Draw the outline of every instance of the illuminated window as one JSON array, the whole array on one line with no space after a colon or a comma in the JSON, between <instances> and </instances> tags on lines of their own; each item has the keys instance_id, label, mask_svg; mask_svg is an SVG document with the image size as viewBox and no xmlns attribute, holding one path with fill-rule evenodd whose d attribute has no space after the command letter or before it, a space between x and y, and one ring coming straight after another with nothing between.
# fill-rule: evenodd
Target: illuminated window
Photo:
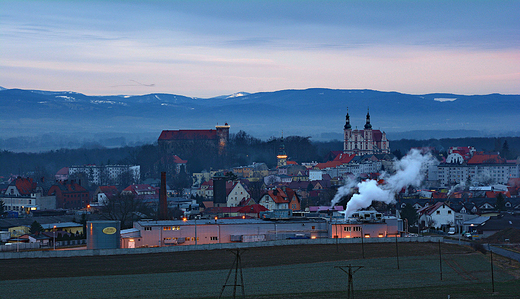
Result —
<instances>
[{"instance_id":1,"label":"illuminated window","mask_svg":"<svg viewBox=\"0 0 520 299\"><path fill-rule=\"evenodd\" d=\"M164 232L165 231L170 230L173 228L169 226L167 226L163 227Z\"/></svg>"}]
</instances>

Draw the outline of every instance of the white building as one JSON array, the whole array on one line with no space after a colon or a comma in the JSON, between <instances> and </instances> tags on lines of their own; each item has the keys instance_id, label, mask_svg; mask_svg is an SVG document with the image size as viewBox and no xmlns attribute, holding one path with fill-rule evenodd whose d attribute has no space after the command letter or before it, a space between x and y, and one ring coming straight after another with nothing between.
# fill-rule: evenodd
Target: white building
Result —
<instances>
[{"instance_id":1,"label":"white building","mask_svg":"<svg viewBox=\"0 0 520 299\"><path fill-rule=\"evenodd\" d=\"M350 122L349 114L347 112L346 119L346 123L344 127L344 153L351 154L359 154L363 155L368 154L373 154L390 153L389 141L387 140L386 133L379 130L373 130L370 121L370 116L367 112L366 119L366 123L364 127L364 130L352 129Z\"/></svg>"},{"instance_id":2,"label":"white building","mask_svg":"<svg viewBox=\"0 0 520 299\"><path fill-rule=\"evenodd\" d=\"M140 177L140 165L107 165L103 166L91 165L84 165L82 166L73 166L69 167L69 177L76 174L83 174L87 177L90 184L101 185L118 185L122 183L135 184L139 183ZM125 182L126 179L129 182Z\"/></svg>"},{"instance_id":3,"label":"white building","mask_svg":"<svg viewBox=\"0 0 520 299\"><path fill-rule=\"evenodd\" d=\"M504 163L502 164L483 164L475 165L465 164L461 165L453 164L441 164L437 166L438 171L437 175L441 187L446 187L464 182L470 181L472 183L503 184L507 184L510 178L520 178L520 169L518 164L508 163Z\"/></svg>"},{"instance_id":4,"label":"white building","mask_svg":"<svg viewBox=\"0 0 520 299\"><path fill-rule=\"evenodd\" d=\"M421 223L421 227L433 227L439 229L443 227L455 225L455 211L444 202L438 202L433 205L424 207L418 210L417 212L419 215L419 223Z\"/></svg>"},{"instance_id":5,"label":"white building","mask_svg":"<svg viewBox=\"0 0 520 299\"><path fill-rule=\"evenodd\" d=\"M56 209L56 196L44 196L43 188L39 186L29 178L18 178L9 185L4 194L0 195L0 201L4 201L4 207L5 211L12 211L22 213L29 213L35 210L45 210Z\"/></svg>"},{"instance_id":6,"label":"white building","mask_svg":"<svg viewBox=\"0 0 520 299\"><path fill-rule=\"evenodd\" d=\"M251 197L249 193L245 188L240 182L235 182L229 190L227 194L227 207L237 207L242 200L246 200L250 198Z\"/></svg>"}]
</instances>

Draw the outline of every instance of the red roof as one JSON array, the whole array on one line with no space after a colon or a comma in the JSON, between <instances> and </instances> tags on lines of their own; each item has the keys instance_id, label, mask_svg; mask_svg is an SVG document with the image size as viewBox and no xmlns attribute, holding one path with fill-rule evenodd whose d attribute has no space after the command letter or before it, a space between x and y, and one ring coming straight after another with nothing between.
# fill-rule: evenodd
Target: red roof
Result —
<instances>
[{"instance_id":1,"label":"red roof","mask_svg":"<svg viewBox=\"0 0 520 299\"><path fill-rule=\"evenodd\" d=\"M509 191L486 191L485 194L486 194L486 198L496 198L498 194L502 194L506 197L510 198L511 196Z\"/></svg>"},{"instance_id":2,"label":"red roof","mask_svg":"<svg viewBox=\"0 0 520 299\"><path fill-rule=\"evenodd\" d=\"M268 211L268 209L263 206L259 204L255 204L251 205L242 207L237 211L240 213L257 213L257 214L263 211Z\"/></svg>"},{"instance_id":3,"label":"red roof","mask_svg":"<svg viewBox=\"0 0 520 299\"><path fill-rule=\"evenodd\" d=\"M130 191L134 193L148 191L156 193L160 190L148 184L133 184L135 185L131 185L124 189L123 191Z\"/></svg>"},{"instance_id":4,"label":"red roof","mask_svg":"<svg viewBox=\"0 0 520 299\"><path fill-rule=\"evenodd\" d=\"M319 169L334 168L338 166L343 165L344 163L340 161L331 161L323 163L318 163L315 167Z\"/></svg>"},{"instance_id":5,"label":"red roof","mask_svg":"<svg viewBox=\"0 0 520 299\"><path fill-rule=\"evenodd\" d=\"M60 169L56 174L57 175L68 175L69 171L69 168L68 167L64 167Z\"/></svg>"},{"instance_id":6,"label":"red roof","mask_svg":"<svg viewBox=\"0 0 520 299\"><path fill-rule=\"evenodd\" d=\"M434 212L439 208L444 205L449 208L452 209L446 203L442 202L438 202L433 205L427 206L422 208L418 210L417 211L418 214L426 214L430 215Z\"/></svg>"},{"instance_id":7,"label":"red roof","mask_svg":"<svg viewBox=\"0 0 520 299\"><path fill-rule=\"evenodd\" d=\"M435 192L432 193L432 198L437 199L447 198L447 194L445 193L443 193L435 191Z\"/></svg>"},{"instance_id":8,"label":"red roof","mask_svg":"<svg viewBox=\"0 0 520 299\"><path fill-rule=\"evenodd\" d=\"M377 142L381 142L382 138L382 132L379 130L372 130L372 133L373 141Z\"/></svg>"},{"instance_id":9,"label":"red roof","mask_svg":"<svg viewBox=\"0 0 520 299\"><path fill-rule=\"evenodd\" d=\"M209 186L213 186L213 180L211 180L209 181L204 182L200 185L203 186L207 186L205 185Z\"/></svg>"},{"instance_id":10,"label":"red roof","mask_svg":"<svg viewBox=\"0 0 520 299\"><path fill-rule=\"evenodd\" d=\"M30 195L33 190L37 187L37 183L33 182L32 178L17 178L14 185L15 185L18 191L21 195Z\"/></svg>"},{"instance_id":11,"label":"red roof","mask_svg":"<svg viewBox=\"0 0 520 299\"><path fill-rule=\"evenodd\" d=\"M163 130L158 140L194 140L192 139L206 140L211 139L209 140L217 139L217 130Z\"/></svg>"},{"instance_id":12,"label":"red roof","mask_svg":"<svg viewBox=\"0 0 520 299\"><path fill-rule=\"evenodd\" d=\"M177 164L186 164L187 162L187 160L183 160L179 157L176 155L167 155L160 158L161 163L166 164L174 163Z\"/></svg>"},{"instance_id":13,"label":"red roof","mask_svg":"<svg viewBox=\"0 0 520 299\"><path fill-rule=\"evenodd\" d=\"M289 201L289 200L285 192L280 188L277 188L273 190L269 190L267 194L272 198L275 203L288 203Z\"/></svg>"},{"instance_id":14,"label":"red roof","mask_svg":"<svg viewBox=\"0 0 520 299\"><path fill-rule=\"evenodd\" d=\"M348 154L342 153L337 156L336 157L333 161L339 161L345 164L349 163L355 156L355 154Z\"/></svg>"},{"instance_id":15,"label":"red roof","mask_svg":"<svg viewBox=\"0 0 520 299\"><path fill-rule=\"evenodd\" d=\"M115 186L99 186L100 191L106 194L107 195L114 195L118 193L117 187Z\"/></svg>"},{"instance_id":16,"label":"red roof","mask_svg":"<svg viewBox=\"0 0 520 299\"><path fill-rule=\"evenodd\" d=\"M229 213L238 213L241 208L244 208L242 207L209 207L204 210L205 215L206 214L210 214Z\"/></svg>"},{"instance_id":17,"label":"red roof","mask_svg":"<svg viewBox=\"0 0 520 299\"><path fill-rule=\"evenodd\" d=\"M501 158L498 154L489 154L477 153L466 163L469 164L496 164L505 163L505 159Z\"/></svg>"},{"instance_id":18,"label":"red roof","mask_svg":"<svg viewBox=\"0 0 520 299\"><path fill-rule=\"evenodd\" d=\"M520 187L520 178L510 178L508 181L508 185L514 187Z\"/></svg>"}]
</instances>

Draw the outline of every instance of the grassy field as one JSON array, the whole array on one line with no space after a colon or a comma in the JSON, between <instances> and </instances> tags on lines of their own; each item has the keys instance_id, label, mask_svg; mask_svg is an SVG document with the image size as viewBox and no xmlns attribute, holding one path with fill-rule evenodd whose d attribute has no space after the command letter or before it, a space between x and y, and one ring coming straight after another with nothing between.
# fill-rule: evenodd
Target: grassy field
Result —
<instances>
[{"instance_id":1,"label":"grassy field","mask_svg":"<svg viewBox=\"0 0 520 299\"><path fill-rule=\"evenodd\" d=\"M475 251L468 247L446 244L441 245L442 264L439 257L439 245L430 243L399 243L399 270L396 255L396 244L364 244L364 259L361 244L335 245L309 245L251 248L242 253L243 276L246 298L347 298L347 275L336 266L363 266L354 275L355 298L449 298L502 298L520 298L519 264L498 257L494 261L495 293L492 292L491 271L489 256ZM234 260L234 255L227 250L217 250L159 254L42 259L0 260L2 297L15 298L218 298ZM228 297L232 295L232 287L226 287L224 294ZM228 284L234 284L234 273ZM242 294L239 287L236 294ZM442 265L442 281L440 274Z\"/></svg>"}]
</instances>

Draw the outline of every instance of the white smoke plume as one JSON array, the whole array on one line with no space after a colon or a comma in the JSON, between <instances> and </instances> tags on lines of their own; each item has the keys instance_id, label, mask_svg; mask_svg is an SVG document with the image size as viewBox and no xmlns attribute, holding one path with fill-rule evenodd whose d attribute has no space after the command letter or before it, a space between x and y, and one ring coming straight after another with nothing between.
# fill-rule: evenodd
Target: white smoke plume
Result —
<instances>
[{"instance_id":1,"label":"white smoke plume","mask_svg":"<svg viewBox=\"0 0 520 299\"><path fill-rule=\"evenodd\" d=\"M465 183L466 182L462 181L460 183L455 185L451 188L447 194L447 198L451 198L449 197L455 192L463 190L465 187Z\"/></svg>"},{"instance_id":2,"label":"white smoke plume","mask_svg":"<svg viewBox=\"0 0 520 299\"><path fill-rule=\"evenodd\" d=\"M395 161L394 165L396 170L395 174L391 175L384 174L379 178L385 180L385 183L379 186L377 180L368 180L357 184L358 190L358 194L354 194L347 204L345 215L346 218L356 211L370 206L373 201L380 201L388 204L395 202L395 194L404 188L410 186L419 187L424 179L425 170L428 164L433 162L433 158L430 154L422 155L420 151L416 150L411 150L408 154L399 161ZM332 205L336 204L342 197L349 195L352 186L347 185L340 188L332 201Z\"/></svg>"}]
</instances>

